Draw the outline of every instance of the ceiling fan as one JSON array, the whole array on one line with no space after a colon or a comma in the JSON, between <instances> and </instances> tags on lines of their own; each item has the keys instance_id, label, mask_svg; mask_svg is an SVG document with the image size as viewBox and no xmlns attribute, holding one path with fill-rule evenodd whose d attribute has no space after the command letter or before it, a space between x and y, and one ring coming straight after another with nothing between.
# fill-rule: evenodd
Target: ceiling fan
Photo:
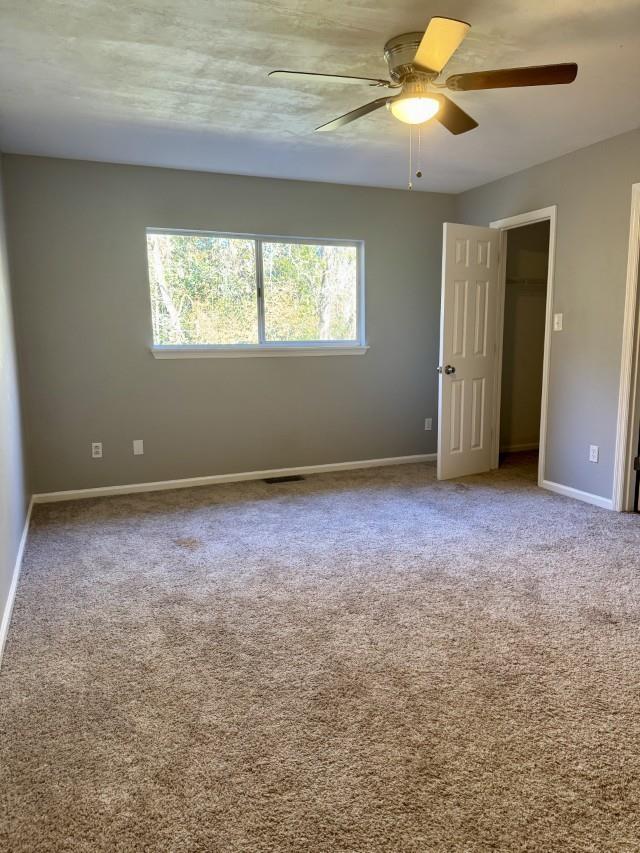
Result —
<instances>
[{"instance_id":1,"label":"ceiling fan","mask_svg":"<svg viewBox=\"0 0 640 853\"><path fill-rule=\"evenodd\" d=\"M390 39L384 46L384 56L388 66L390 80L335 74L281 70L270 71L269 77L290 77L321 82L350 83L401 91L381 97L316 128L316 131L333 131L384 106L388 107L396 118L408 124L421 124L434 117L453 134L466 133L479 125L476 121L449 98L436 90L464 91L571 83L576 78L578 67L575 63L568 63L464 73L450 76L443 83L436 80L471 28L468 23L444 17L432 17L424 34L417 32L406 33Z\"/></svg>"}]
</instances>

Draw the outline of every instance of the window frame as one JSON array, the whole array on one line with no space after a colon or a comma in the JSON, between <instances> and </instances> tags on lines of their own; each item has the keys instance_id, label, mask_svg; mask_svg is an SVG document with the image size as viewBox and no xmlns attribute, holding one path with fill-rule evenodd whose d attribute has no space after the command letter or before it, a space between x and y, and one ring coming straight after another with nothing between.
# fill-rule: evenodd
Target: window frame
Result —
<instances>
[{"instance_id":1,"label":"window frame","mask_svg":"<svg viewBox=\"0 0 640 853\"><path fill-rule=\"evenodd\" d=\"M148 293L151 283L148 251L146 237L152 234L190 236L203 236L252 240L255 245L256 276L255 289L259 344L156 344L153 340L150 349L155 358L201 358L224 357L356 355L365 354L369 348L366 341L365 306L364 241L332 238L320 238L192 229L157 227L146 227L145 232L145 249ZM329 341L290 341L267 342L265 336L264 291L262 252L263 243L277 243L311 245L346 246L356 248L356 324L357 338L351 340ZM149 302L151 317L152 308Z\"/></svg>"}]
</instances>

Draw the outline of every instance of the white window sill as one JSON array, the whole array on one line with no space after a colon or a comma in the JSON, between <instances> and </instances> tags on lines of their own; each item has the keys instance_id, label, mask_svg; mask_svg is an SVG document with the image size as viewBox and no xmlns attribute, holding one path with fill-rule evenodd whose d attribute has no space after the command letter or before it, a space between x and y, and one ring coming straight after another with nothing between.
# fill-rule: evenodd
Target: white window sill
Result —
<instances>
[{"instance_id":1,"label":"white window sill","mask_svg":"<svg viewBox=\"0 0 640 853\"><path fill-rule=\"evenodd\" d=\"M355 355L364 355L370 348L366 345L331 345L314 345L256 346L221 347L211 346L156 346L150 348L155 359L232 358L263 357L281 357Z\"/></svg>"}]
</instances>

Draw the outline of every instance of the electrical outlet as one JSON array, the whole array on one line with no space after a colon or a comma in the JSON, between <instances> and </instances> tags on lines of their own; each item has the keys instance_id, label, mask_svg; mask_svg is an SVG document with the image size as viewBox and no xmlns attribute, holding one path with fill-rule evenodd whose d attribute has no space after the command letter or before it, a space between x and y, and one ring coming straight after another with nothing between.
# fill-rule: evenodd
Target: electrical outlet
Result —
<instances>
[{"instance_id":1,"label":"electrical outlet","mask_svg":"<svg viewBox=\"0 0 640 853\"><path fill-rule=\"evenodd\" d=\"M144 449L143 440L133 440L133 455L144 455Z\"/></svg>"},{"instance_id":2,"label":"electrical outlet","mask_svg":"<svg viewBox=\"0 0 640 853\"><path fill-rule=\"evenodd\" d=\"M557 313L553 315L553 331L562 331L563 327L563 313Z\"/></svg>"},{"instance_id":3,"label":"electrical outlet","mask_svg":"<svg viewBox=\"0 0 640 853\"><path fill-rule=\"evenodd\" d=\"M589 450L589 461L592 463L599 463L599 446L595 445L590 445Z\"/></svg>"},{"instance_id":4,"label":"electrical outlet","mask_svg":"<svg viewBox=\"0 0 640 853\"><path fill-rule=\"evenodd\" d=\"M432 430L432 418L426 418L424 423L424 427L425 431L429 431Z\"/></svg>"},{"instance_id":5,"label":"electrical outlet","mask_svg":"<svg viewBox=\"0 0 640 853\"><path fill-rule=\"evenodd\" d=\"M93 442L91 445L91 452L92 458L102 458L103 454L103 449L102 442Z\"/></svg>"}]
</instances>

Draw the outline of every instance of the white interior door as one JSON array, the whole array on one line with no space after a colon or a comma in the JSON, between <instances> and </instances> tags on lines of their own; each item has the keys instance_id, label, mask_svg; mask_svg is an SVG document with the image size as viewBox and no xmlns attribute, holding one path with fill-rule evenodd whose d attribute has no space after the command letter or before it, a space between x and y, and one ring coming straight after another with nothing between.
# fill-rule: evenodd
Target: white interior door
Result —
<instances>
[{"instance_id":1,"label":"white interior door","mask_svg":"<svg viewBox=\"0 0 640 853\"><path fill-rule=\"evenodd\" d=\"M492 459L492 428L494 396L494 369L496 354L496 321L500 231L489 228L445 223L444 232L440 343L438 439L437 475L440 480L490 471Z\"/></svg>"}]
</instances>

